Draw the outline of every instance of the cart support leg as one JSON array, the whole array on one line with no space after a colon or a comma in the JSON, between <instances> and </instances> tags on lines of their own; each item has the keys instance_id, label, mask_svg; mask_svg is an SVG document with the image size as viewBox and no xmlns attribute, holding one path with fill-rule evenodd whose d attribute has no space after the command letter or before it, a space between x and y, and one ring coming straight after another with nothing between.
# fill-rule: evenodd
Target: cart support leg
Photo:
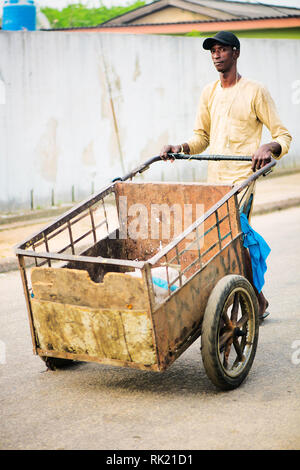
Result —
<instances>
[{"instance_id":1,"label":"cart support leg","mask_svg":"<svg viewBox=\"0 0 300 470\"><path fill-rule=\"evenodd\" d=\"M28 315L29 319L30 329L33 347L33 353L37 355L37 349L36 340L34 332L33 321L33 317L31 307L30 296L28 286L24 256L18 255L18 260L21 276L25 298Z\"/></svg>"}]
</instances>

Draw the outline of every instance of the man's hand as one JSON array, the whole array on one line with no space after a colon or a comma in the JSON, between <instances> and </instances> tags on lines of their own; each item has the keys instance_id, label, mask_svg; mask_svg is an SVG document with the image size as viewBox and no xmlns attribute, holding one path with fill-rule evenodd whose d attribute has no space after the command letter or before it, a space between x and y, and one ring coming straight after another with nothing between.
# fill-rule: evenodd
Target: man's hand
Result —
<instances>
[{"instance_id":1,"label":"man's hand","mask_svg":"<svg viewBox=\"0 0 300 470\"><path fill-rule=\"evenodd\" d=\"M160 153L160 157L164 160L169 160L174 161L174 158L169 156L168 154L171 153L181 153L182 149L183 150L185 154L190 154L190 148L188 144L189 143L184 143L181 145L167 145L163 147Z\"/></svg>"},{"instance_id":2,"label":"man's hand","mask_svg":"<svg viewBox=\"0 0 300 470\"><path fill-rule=\"evenodd\" d=\"M170 145L166 145L161 149L160 156L163 160L173 160L175 159L171 157L167 154L172 153L180 153L181 149L181 145L174 145L176 146Z\"/></svg>"},{"instance_id":3,"label":"man's hand","mask_svg":"<svg viewBox=\"0 0 300 470\"><path fill-rule=\"evenodd\" d=\"M281 145L276 142L270 142L272 143L261 145L253 155L252 158L252 167L251 167L254 172L259 169L264 167L266 165L271 162L272 154L279 155L280 155L281 151Z\"/></svg>"}]
</instances>

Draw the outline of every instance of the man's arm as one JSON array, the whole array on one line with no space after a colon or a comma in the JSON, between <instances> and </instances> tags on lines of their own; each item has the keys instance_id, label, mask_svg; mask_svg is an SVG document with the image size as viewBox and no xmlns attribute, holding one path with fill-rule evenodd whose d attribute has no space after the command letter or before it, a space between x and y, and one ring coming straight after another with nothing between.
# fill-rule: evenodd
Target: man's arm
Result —
<instances>
[{"instance_id":1,"label":"man's arm","mask_svg":"<svg viewBox=\"0 0 300 470\"><path fill-rule=\"evenodd\" d=\"M287 129L283 125L278 115L275 104L270 94L266 88L262 87L258 91L255 101L255 108L257 117L269 130L272 136L273 141L267 144L265 144L259 147L252 157L252 170L254 171L261 168L270 162L272 156L277 159L279 159L288 152L292 138Z\"/></svg>"}]
</instances>

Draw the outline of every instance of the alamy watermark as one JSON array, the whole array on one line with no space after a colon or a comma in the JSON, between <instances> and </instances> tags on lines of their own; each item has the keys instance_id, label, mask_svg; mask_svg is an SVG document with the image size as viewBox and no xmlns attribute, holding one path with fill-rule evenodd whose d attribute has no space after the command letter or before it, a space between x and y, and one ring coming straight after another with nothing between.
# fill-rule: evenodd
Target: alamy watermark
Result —
<instances>
[{"instance_id":1,"label":"alamy watermark","mask_svg":"<svg viewBox=\"0 0 300 470\"><path fill-rule=\"evenodd\" d=\"M300 363L300 340L294 340L291 346L295 351L292 353L291 360L292 364L297 365L299 365Z\"/></svg>"},{"instance_id":2,"label":"alamy watermark","mask_svg":"<svg viewBox=\"0 0 300 470\"><path fill-rule=\"evenodd\" d=\"M300 80L294 80L292 83L291 87L293 91L292 92L292 97L291 99L293 104L300 104Z\"/></svg>"},{"instance_id":3,"label":"alamy watermark","mask_svg":"<svg viewBox=\"0 0 300 470\"><path fill-rule=\"evenodd\" d=\"M118 239L147 240L162 240L169 241L177 238L186 230L198 219L204 214L204 204L183 204L175 203L171 205L166 203L156 204L154 203L149 206L141 203L137 203L128 205L127 196L120 196L119 201L119 215L120 227L118 235ZM190 249L195 250L202 247L204 242L204 224L200 223L197 229L197 235L195 229L190 231L185 238L188 241L195 240L195 243L190 243ZM116 239L117 235L114 233L109 236Z\"/></svg>"},{"instance_id":4,"label":"alamy watermark","mask_svg":"<svg viewBox=\"0 0 300 470\"><path fill-rule=\"evenodd\" d=\"M6 364L6 343L4 341L0 340L0 364Z\"/></svg>"},{"instance_id":5,"label":"alamy watermark","mask_svg":"<svg viewBox=\"0 0 300 470\"><path fill-rule=\"evenodd\" d=\"M6 102L6 90L4 81L3 81L0 76L0 104L5 104Z\"/></svg>"}]
</instances>

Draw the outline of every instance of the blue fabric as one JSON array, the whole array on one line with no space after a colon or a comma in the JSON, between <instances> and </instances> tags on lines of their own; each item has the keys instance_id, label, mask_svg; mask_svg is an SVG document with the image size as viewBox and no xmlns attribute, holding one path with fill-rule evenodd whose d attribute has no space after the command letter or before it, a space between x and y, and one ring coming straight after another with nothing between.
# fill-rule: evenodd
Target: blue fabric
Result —
<instances>
[{"instance_id":1,"label":"blue fabric","mask_svg":"<svg viewBox=\"0 0 300 470\"><path fill-rule=\"evenodd\" d=\"M162 288L168 290L168 285L167 281L164 280L160 278L156 277L152 277L153 284L157 285L157 286ZM175 291L177 288L177 286L173 285L169 287L171 291Z\"/></svg>"},{"instance_id":2,"label":"blue fabric","mask_svg":"<svg viewBox=\"0 0 300 470\"><path fill-rule=\"evenodd\" d=\"M267 269L266 260L271 250L265 240L255 231L251 227L247 219L246 214L240 214L241 227L244 234L244 239L243 246L249 249L251 260L253 276L253 282L258 292L261 292L263 286L265 282L264 279L264 275Z\"/></svg>"}]
</instances>

